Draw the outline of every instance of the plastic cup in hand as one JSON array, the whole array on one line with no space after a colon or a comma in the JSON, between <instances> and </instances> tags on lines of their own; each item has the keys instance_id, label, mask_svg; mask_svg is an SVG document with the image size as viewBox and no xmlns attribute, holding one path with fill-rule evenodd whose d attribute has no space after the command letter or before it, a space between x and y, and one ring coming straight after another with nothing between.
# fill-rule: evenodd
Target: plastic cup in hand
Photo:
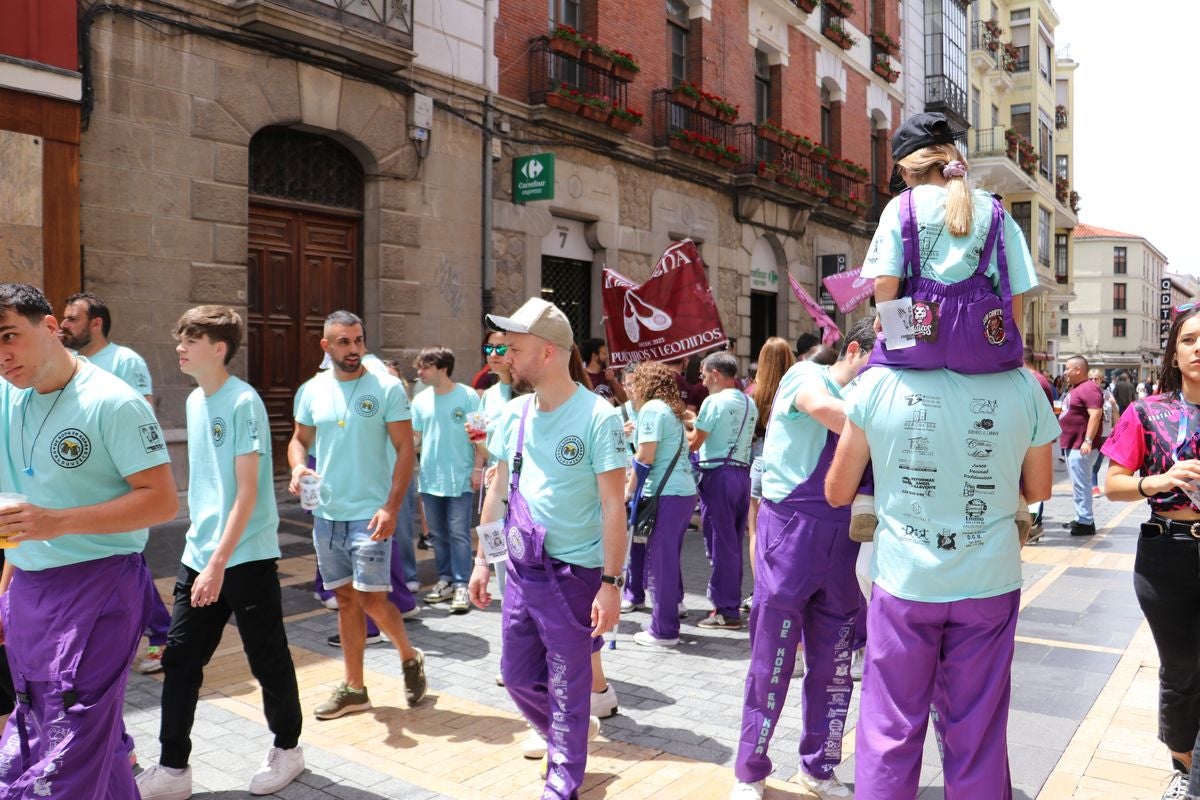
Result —
<instances>
[{"instance_id":1,"label":"plastic cup in hand","mask_svg":"<svg viewBox=\"0 0 1200 800\"><path fill-rule=\"evenodd\" d=\"M467 417L467 432L470 441L475 442L483 440L487 437L487 424L485 415L481 412L471 412Z\"/></svg>"},{"instance_id":2,"label":"plastic cup in hand","mask_svg":"<svg viewBox=\"0 0 1200 800\"><path fill-rule=\"evenodd\" d=\"M309 473L304 475L299 479L300 497L301 508L308 511L316 510L321 503L321 489L323 481L321 477L317 475Z\"/></svg>"},{"instance_id":3,"label":"plastic cup in hand","mask_svg":"<svg viewBox=\"0 0 1200 800\"><path fill-rule=\"evenodd\" d=\"M0 509L27 502L27 499L25 495L17 493L0 493ZM7 536L0 536L0 548L14 548L18 546L18 543L10 542Z\"/></svg>"}]
</instances>

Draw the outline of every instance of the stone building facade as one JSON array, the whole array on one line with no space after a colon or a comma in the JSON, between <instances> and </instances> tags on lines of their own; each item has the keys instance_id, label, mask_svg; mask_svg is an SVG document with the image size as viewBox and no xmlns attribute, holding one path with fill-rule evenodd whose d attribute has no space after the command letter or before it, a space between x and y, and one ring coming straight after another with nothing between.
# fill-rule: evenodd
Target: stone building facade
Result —
<instances>
[{"instance_id":1,"label":"stone building facade","mask_svg":"<svg viewBox=\"0 0 1200 800\"><path fill-rule=\"evenodd\" d=\"M318 341L322 319L335 308L348 307L364 316L370 350L384 356L408 356L424 345L443 344L464 354L461 373L474 369L480 318L481 133L471 119L481 103L481 49L457 38L465 28L453 19L439 19L437 30L409 4L392 0L373 4L385 13L374 19L341 8L345 3L187 0L170 13L151 3L124 13L105 12L84 20L90 97L81 144L83 287L104 297L113 311L113 340L137 349L151 365L160 418L174 446L183 447L184 398L193 386L177 369L171 327L182 311L199 303L230 304L246 316L250 335L233 368L251 379L269 405L278 461L291 427L291 402L295 387L314 373L321 357ZM439 68L447 59L462 71L458 76L425 66L414 56L415 42ZM458 3L458 12L480 29L483 3ZM413 103L425 107L414 131Z\"/></svg>"}]
</instances>

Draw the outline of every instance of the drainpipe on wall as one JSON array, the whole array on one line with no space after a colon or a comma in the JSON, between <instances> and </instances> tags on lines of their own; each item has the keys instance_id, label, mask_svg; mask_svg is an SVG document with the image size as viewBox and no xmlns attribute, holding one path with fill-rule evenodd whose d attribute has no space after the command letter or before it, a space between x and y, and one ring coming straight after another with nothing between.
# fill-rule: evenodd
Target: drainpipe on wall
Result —
<instances>
[{"instance_id":1,"label":"drainpipe on wall","mask_svg":"<svg viewBox=\"0 0 1200 800\"><path fill-rule=\"evenodd\" d=\"M494 0L484 0L483 11L484 18L483 35L483 80L485 91L484 102L482 146L481 248L482 260L482 311L485 315L493 311L493 294L495 279L495 271L493 259L492 230L493 216L492 212L493 174L492 148L493 144L492 68L494 44L492 10Z\"/></svg>"}]
</instances>

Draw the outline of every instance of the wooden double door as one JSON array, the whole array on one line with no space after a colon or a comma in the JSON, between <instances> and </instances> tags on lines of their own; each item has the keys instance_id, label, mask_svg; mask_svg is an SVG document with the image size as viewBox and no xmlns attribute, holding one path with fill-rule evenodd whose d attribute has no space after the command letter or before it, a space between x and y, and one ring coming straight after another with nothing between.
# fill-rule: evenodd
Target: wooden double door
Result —
<instances>
[{"instance_id":1,"label":"wooden double door","mask_svg":"<svg viewBox=\"0 0 1200 800\"><path fill-rule=\"evenodd\" d=\"M293 429L293 402L297 388L316 373L324 355L320 345L325 317L335 310L348 310L361 316L362 279L359 267L361 221L358 217L251 202L249 209L248 238L248 287L247 342L250 381L263 398L269 416L274 462L277 472L287 472L286 448Z\"/></svg>"}]
</instances>

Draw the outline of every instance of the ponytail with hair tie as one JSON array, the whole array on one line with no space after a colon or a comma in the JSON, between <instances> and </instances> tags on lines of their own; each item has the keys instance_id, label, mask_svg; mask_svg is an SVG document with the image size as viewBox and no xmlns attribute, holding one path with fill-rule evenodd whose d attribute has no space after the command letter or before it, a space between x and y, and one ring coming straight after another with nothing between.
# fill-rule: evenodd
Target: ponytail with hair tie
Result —
<instances>
[{"instance_id":1,"label":"ponytail with hair tie","mask_svg":"<svg viewBox=\"0 0 1200 800\"><path fill-rule=\"evenodd\" d=\"M946 164L942 170L942 174L945 179L962 178L966 176L968 169L967 165L963 162L959 160L955 160Z\"/></svg>"}]
</instances>

